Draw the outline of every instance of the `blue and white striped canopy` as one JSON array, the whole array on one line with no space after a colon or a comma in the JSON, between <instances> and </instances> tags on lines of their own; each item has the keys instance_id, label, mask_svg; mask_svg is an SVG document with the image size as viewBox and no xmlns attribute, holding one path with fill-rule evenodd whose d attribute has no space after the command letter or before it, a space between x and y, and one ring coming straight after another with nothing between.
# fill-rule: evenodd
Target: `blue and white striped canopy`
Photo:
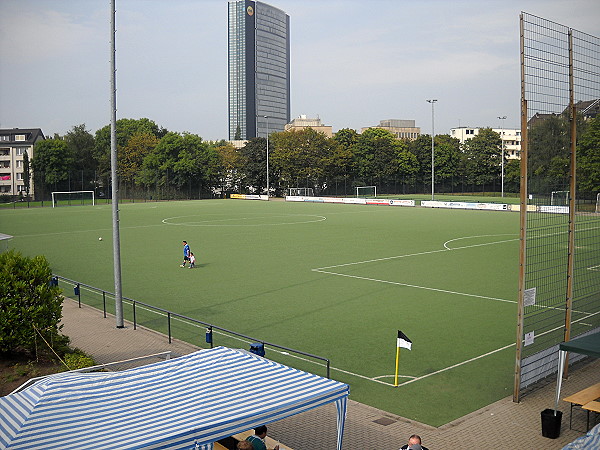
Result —
<instances>
[{"instance_id":1,"label":"blue and white striped canopy","mask_svg":"<svg viewBox=\"0 0 600 450\"><path fill-rule=\"evenodd\" d=\"M338 450L341 446L348 393L348 385L294 369L243 351L217 347L209 350L203 350L181 357L120 372L102 373L72 373L58 374L39 381L23 391L0 398L0 448L21 449L138 449L210 449L216 440L332 402L337 405Z\"/></svg>"}]
</instances>

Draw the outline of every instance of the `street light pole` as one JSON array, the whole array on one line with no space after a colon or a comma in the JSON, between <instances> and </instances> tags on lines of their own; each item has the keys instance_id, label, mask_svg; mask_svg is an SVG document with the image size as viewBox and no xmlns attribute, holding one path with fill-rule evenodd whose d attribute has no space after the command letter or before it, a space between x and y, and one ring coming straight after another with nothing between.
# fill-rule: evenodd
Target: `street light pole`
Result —
<instances>
[{"instance_id":1,"label":"street light pole","mask_svg":"<svg viewBox=\"0 0 600 450\"><path fill-rule=\"evenodd\" d=\"M434 178L434 140L434 105L437 99L428 99L427 102L431 104L432 110L432 124L431 147L431 200L434 201L434 185L435 187Z\"/></svg>"},{"instance_id":2,"label":"street light pole","mask_svg":"<svg viewBox=\"0 0 600 450\"><path fill-rule=\"evenodd\" d=\"M266 127L267 131L266 142L266 182L267 198L268 201L269 197L269 120L269 116L264 115L266 116L262 116L266 119Z\"/></svg>"},{"instance_id":3,"label":"street light pole","mask_svg":"<svg viewBox=\"0 0 600 450\"><path fill-rule=\"evenodd\" d=\"M504 126L504 122L501 122L501 176L501 195L503 199L504 197L504 141L503 134ZM506 120L506 116L498 116L498 118L502 121Z\"/></svg>"}]
</instances>

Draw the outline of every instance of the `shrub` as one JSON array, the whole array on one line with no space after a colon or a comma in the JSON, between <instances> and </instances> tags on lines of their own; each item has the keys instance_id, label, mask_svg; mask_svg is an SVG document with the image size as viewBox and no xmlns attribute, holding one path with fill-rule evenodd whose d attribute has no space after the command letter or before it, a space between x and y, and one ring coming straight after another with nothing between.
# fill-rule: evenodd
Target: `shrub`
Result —
<instances>
[{"instance_id":1,"label":"shrub","mask_svg":"<svg viewBox=\"0 0 600 450\"><path fill-rule=\"evenodd\" d=\"M45 256L38 256L31 258L22 256L19 252L11 251L0 253L0 352L34 351L37 343L42 343L36 328L49 343L56 338L60 329L59 323L62 316L62 301L61 290L56 286L51 286L50 281L52 273Z\"/></svg>"},{"instance_id":2,"label":"shrub","mask_svg":"<svg viewBox=\"0 0 600 450\"><path fill-rule=\"evenodd\" d=\"M70 370L74 370L79 369L96 365L94 359L77 349L72 353L68 353L64 355L64 360Z\"/></svg>"}]
</instances>

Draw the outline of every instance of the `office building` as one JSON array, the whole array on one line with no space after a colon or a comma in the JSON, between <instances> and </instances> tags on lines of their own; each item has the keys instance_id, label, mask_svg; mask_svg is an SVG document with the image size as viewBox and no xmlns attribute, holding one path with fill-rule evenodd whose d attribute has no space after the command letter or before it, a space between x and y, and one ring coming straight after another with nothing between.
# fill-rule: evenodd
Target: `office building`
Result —
<instances>
[{"instance_id":1,"label":"office building","mask_svg":"<svg viewBox=\"0 0 600 450\"><path fill-rule=\"evenodd\" d=\"M284 126L284 131L295 131L302 130L305 128L310 128L316 131L324 134L329 138L333 137L332 126L328 126L323 124L320 118L309 118L305 115L300 115L299 117L294 119L289 123Z\"/></svg>"},{"instance_id":2,"label":"office building","mask_svg":"<svg viewBox=\"0 0 600 450\"><path fill-rule=\"evenodd\" d=\"M229 140L242 140L257 137L264 137L275 131L283 131L285 126L290 120L290 43L289 34L290 20L288 15L280 9L258 1L241 0L228 2L228 30Z\"/></svg>"},{"instance_id":3,"label":"office building","mask_svg":"<svg viewBox=\"0 0 600 450\"><path fill-rule=\"evenodd\" d=\"M361 135L366 130L370 128L380 128L388 131L395 135L397 139L410 140L416 140L420 135L420 127L415 127L415 121L413 120L388 119L386 120L381 120L379 125L361 128Z\"/></svg>"}]
</instances>

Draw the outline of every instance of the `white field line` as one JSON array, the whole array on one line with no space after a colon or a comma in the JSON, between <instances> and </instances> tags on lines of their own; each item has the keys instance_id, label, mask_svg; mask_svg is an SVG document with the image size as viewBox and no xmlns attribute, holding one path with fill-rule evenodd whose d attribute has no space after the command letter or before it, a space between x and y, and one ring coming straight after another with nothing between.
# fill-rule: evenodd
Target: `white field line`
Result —
<instances>
[{"instance_id":1,"label":"white field line","mask_svg":"<svg viewBox=\"0 0 600 450\"><path fill-rule=\"evenodd\" d=\"M342 264L310 269L314 272L322 273L332 275L369 281L421 289L450 294L484 299L509 303L517 303L517 301L486 296L453 291L392 281L378 279L346 274L325 270L356 265L366 264L376 262L386 261L403 258L458 250L509 242L514 241L519 239L513 239L500 241L489 243L475 244L466 246L451 248L447 247L447 243L463 239L495 236L493 235L480 235L453 239L445 242L443 249L415 253L381 258Z\"/></svg>"},{"instance_id":2,"label":"white field line","mask_svg":"<svg viewBox=\"0 0 600 450\"><path fill-rule=\"evenodd\" d=\"M311 269L315 272L363 280L381 283L427 290L444 293L463 296L485 299L495 301L510 303L517 303L517 301L505 299L497 298L474 294L453 291L429 287L414 285L411 284L371 278L345 274L315 269Z\"/></svg>"},{"instance_id":3,"label":"white field line","mask_svg":"<svg viewBox=\"0 0 600 450\"><path fill-rule=\"evenodd\" d=\"M440 249L415 253L374 259L334 265L310 269L314 271L320 271L326 269L331 269L341 267L364 264L397 259L416 256L419 256L437 253L471 248L510 242L517 240L519 238L488 243L476 244L466 246L451 248L445 247L448 243L456 240L463 239L480 237L493 236L491 235L484 235L480 236L476 236L466 237L449 240L444 243L444 248Z\"/></svg>"}]
</instances>

